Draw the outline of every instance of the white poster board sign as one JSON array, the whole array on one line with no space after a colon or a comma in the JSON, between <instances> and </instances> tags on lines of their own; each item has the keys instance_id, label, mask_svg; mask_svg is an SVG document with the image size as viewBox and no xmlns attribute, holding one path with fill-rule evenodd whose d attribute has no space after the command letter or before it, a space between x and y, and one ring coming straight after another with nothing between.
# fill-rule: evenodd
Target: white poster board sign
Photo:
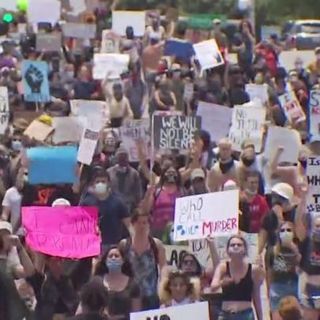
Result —
<instances>
[{"instance_id":1,"label":"white poster board sign","mask_svg":"<svg viewBox=\"0 0 320 320\"><path fill-rule=\"evenodd\" d=\"M27 17L28 23L32 24L36 24L40 22L48 22L52 24L53 25L59 21L60 19L61 6L61 2L57 0L29 0L28 8L27 13Z\"/></svg>"},{"instance_id":2,"label":"white poster board sign","mask_svg":"<svg viewBox=\"0 0 320 320\"><path fill-rule=\"evenodd\" d=\"M245 91L249 94L250 100L258 99L264 104L266 104L268 101L268 88L267 84L257 85L259 84L246 84L245 89Z\"/></svg>"},{"instance_id":3,"label":"white poster board sign","mask_svg":"<svg viewBox=\"0 0 320 320\"><path fill-rule=\"evenodd\" d=\"M123 126L120 127L120 138L124 147L129 153L129 160L132 162L138 162L139 160L137 148L137 141L142 140L145 148L144 153L148 159L150 155L151 150L150 133L150 123L149 119L144 119L142 120L129 120L124 122Z\"/></svg>"},{"instance_id":4,"label":"white poster board sign","mask_svg":"<svg viewBox=\"0 0 320 320\"><path fill-rule=\"evenodd\" d=\"M205 70L213 68L224 64L224 61L221 53L215 40L216 39L210 39L212 40L207 40L193 45L196 57L199 62L202 71Z\"/></svg>"},{"instance_id":5,"label":"white poster board sign","mask_svg":"<svg viewBox=\"0 0 320 320\"><path fill-rule=\"evenodd\" d=\"M290 91L280 96L279 99L282 108L286 116L289 123L292 124L296 124L298 123L306 120L306 117L299 102L296 97L294 91Z\"/></svg>"},{"instance_id":6,"label":"white poster board sign","mask_svg":"<svg viewBox=\"0 0 320 320\"><path fill-rule=\"evenodd\" d=\"M230 191L226 191L190 196L176 199L174 225L174 240L179 241L203 239L210 235L219 236L228 234L229 235L238 232L238 224L239 190L232 190Z\"/></svg>"},{"instance_id":7,"label":"white poster board sign","mask_svg":"<svg viewBox=\"0 0 320 320\"><path fill-rule=\"evenodd\" d=\"M201 101L199 101L197 111L197 116L201 116L202 122L202 129L203 129L210 133L211 139L212 141L219 142L219 140L227 136L228 136L229 131L232 119L232 109L228 107L209 103Z\"/></svg>"},{"instance_id":8,"label":"white poster board sign","mask_svg":"<svg viewBox=\"0 0 320 320\"><path fill-rule=\"evenodd\" d=\"M0 87L0 134L4 134L9 124L9 119L10 113L8 95L8 91L7 87Z\"/></svg>"},{"instance_id":9,"label":"white poster board sign","mask_svg":"<svg viewBox=\"0 0 320 320\"><path fill-rule=\"evenodd\" d=\"M265 153L266 159L270 160L275 154L281 145L284 149L280 156L279 163L284 162L297 163L298 159L299 152L301 145L300 135L297 131L292 129L275 126L269 127L265 146L265 150L264 155Z\"/></svg>"},{"instance_id":10,"label":"white poster board sign","mask_svg":"<svg viewBox=\"0 0 320 320\"><path fill-rule=\"evenodd\" d=\"M240 152L242 149L242 145L244 141L249 140L253 142L257 153L260 153L262 148L262 142L264 129L264 125L266 116L266 109L260 107L238 106L233 107L232 124L230 129L229 137L233 144L233 149Z\"/></svg>"},{"instance_id":11,"label":"white poster board sign","mask_svg":"<svg viewBox=\"0 0 320 320\"><path fill-rule=\"evenodd\" d=\"M188 246L170 245L166 245L165 248L166 257L167 263L168 265L178 269L181 263L182 257L183 259L184 254L188 252Z\"/></svg>"},{"instance_id":12,"label":"white poster board sign","mask_svg":"<svg viewBox=\"0 0 320 320\"><path fill-rule=\"evenodd\" d=\"M141 37L144 35L145 31L145 22L146 18L145 11L113 11L112 14L112 30L121 36L125 36L126 34L126 28L129 26L133 27L135 37L136 36Z\"/></svg>"},{"instance_id":13,"label":"white poster board sign","mask_svg":"<svg viewBox=\"0 0 320 320\"><path fill-rule=\"evenodd\" d=\"M312 90L310 93L309 107L309 111L308 115L309 119L308 118L309 130L309 137L310 141L320 141L320 90Z\"/></svg>"},{"instance_id":14,"label":"white poster board sign","mask_svg":"<svg viewBox=\"0 0 320 320\"><path fill-rule=\"evenodd\" d=\"M111 30L105 29L107 30L103 30L102 33L101 48L100 53L119 53L120 39L119 35L115 33Z\"/></svg>"},{"instance_id":15,"label":"white poster board sign","mask_svg":"<svg viewBox=\"0 0 320 320\"><path fill-rule=\"evenodd\" d=\"M54 131L52 139L53 143L57 144L61 143L72 142L78 143L80 140L82 135L83 129L83 125L79 117L69 116L71 117L54 117L53 119L53 123Z\"/></svg>"},{"instance_id":16,"label":"white poster board sign","mask_svg":"<svg viewBox=\"0 0 320 320\"><path fill-rule=\"evenodd\" d=\"M74 23L68 22L62 25L63 36L68 37L80 39L94 39L96 35L96 25L94 24Z\"/></svg>"},{"instance_id":17,"label":"white poster board sign","mask_svg":"<svg viewBox=\"0 0 320 320\"><path fill-rule=\"evenodd\" d=\"M195 319L204 320L209 320L209 307L208 302L200 302L178 306L157 309L155 310L145 311L133 313L130 314L130 320L173 320L197 320Z\"/></svg>"},{"instance_id":18,"label":"white poster board sign","mask_svg":"<svg viewBox=\"0 0 320 320\"><path fill-rule=\"evenodd\" d=\"M13 11L13 12L17 11L17 0L1 0L0 3L0 9L4 9L9 11Z\"/></svg>"},{"instance_id":19,"label":"white poster board sign","mask_svg":"<svg viewBox=\"0 0 320 320\"><path fill-rule=\"evenodd\" d=\"M121 74L128 71L128 67L130 56L126 54L110 54L98 53L94 55L93 78L97 80L104 80L106 76L109 72L111 77L119 78Z\"/></svg>"},{"instance_id":20,"label":"white poster board sign","mask_svg":"<svg viewBox=\"0 0 320 320\"><path fill-rule=\"evenodd\" d=\"M311 213L320 213L320 174L319 170L320 160L320 156L313 156L308 158L307 163L307 167L306 172L308 184L307 203L307 211Z\"/></svg>"}]
</instances>

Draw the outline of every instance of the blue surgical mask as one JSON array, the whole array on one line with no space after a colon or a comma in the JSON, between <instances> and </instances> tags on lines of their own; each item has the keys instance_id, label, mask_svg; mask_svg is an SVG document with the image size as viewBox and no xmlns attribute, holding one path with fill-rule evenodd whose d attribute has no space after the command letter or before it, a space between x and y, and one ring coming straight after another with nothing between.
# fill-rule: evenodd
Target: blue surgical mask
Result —
<instances>
[{"instance_id":1,"label":"blue surgical mask","mask_svg":"<svg viewBox=\"0 0 320 320\"><path fill-rule=\"evenodd\" d=\"M122 266L123 265L122 261L118 260L107 260L106 263L106 267L107 267L109 272L112 273L117 273L121 272Z\"/></svg>"},{"instance_id":2,"label":"blue surgical mask","mask_svg":"<svg viewBox=\"0 0 320 320\"><path fill-rule=\"evenodd\" d=\"M21 141L17 140L13 140L11 144L11 148L15 151L21 151L23 146Z\"/></svg>"}]
</instances>

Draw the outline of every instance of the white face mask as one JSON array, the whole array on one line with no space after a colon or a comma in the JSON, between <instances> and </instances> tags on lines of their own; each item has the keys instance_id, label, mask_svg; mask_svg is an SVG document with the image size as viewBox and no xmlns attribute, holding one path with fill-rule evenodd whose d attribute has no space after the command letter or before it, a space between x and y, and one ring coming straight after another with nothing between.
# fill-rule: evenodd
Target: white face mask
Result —
<instances>
[{"instance_id":1,"label":"white face mask","mask_svg":"<svg viewBox=\"0 0 320 320\"><path fill-rule=\"evenodd\" d=\"M107 184L102 182L100 182L96 184L94 189L95 193L101 195L101 194L105 194L107 191Z\"/></svg>"},{"instance_id":2,"label":"white face mask","mask_svg":"<svg viewBox=\"0 0 320 320\"><path fill-rule=\"evenodd\" d=\"M289 231L282 231L284 232L280 232L279 235L281 242L287 244L293 241L293 232Z\"/></svg>"}]
</instances>

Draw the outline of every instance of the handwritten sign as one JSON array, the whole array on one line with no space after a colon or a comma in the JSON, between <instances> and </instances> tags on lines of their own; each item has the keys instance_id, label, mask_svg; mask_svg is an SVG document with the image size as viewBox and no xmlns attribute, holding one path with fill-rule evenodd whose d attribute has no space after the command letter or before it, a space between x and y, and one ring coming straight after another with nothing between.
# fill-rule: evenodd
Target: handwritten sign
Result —
<instances>
[{"instance_id":1,"label":"handwritten sign","mask_svg":"<svg viewBox=\"0 0 320 320\"><path fill-rule=\"evenodd\" d=\"M298 123L306 120L306 117L299 102L296 97L294 91L290 91L279 97L279 99L280 103L283 110L286 115L288 122L292 124L296 124Z\"/></svg>"},{"instance_id":2,"label":"handwritten sign","mask_svg":"<svg viewBox=\"0 0 320 320\"><path fill-rule=\"evenodd\" d=\"M307 208L308 212L315 212L319 213L320 211L320 178L319 169L320 161L320 157L313 156L308 158L307 162L307 166L306 173L308 183L307 204Z\"/></svg>"},{"instance_id":3,"label":"handwritten sign","mask_svg":"<svg viewBox=\"0 0 320 320\"><path fill-rule=\"evenodd\" d=\"M121 36L125 36L126 34L126 30L127 26L131 26L132 27L134 31L134 35L140 37L144 35L145 31L145 11L113 11L112 14L112 30L117 33Z\"/></svg>"},{"instance_id":4,"label":"handwritten sign","mask_svg":"<svg viewBox=\"0 0 320 320\"><path fill-rule=\"evenodd\" d=\"M37 141L44 142L50 135L54 130L54 128L42 122L37 119L34 119L24 132L24 135L29 137L30 139L34 139Z\"/></svg>"},{"instance_id":5,"label":"handwritten sign","mask_svg":"<svg viewBox=\"0 0 320 320\"><path fill-rule=\"evenodd\" d=\"M155 148L164 149L181 149L186 150L190 148L196 132L201 128L201 117L171 116L160 116L156 115L154 118L154 142Z\"/></svg>"},{"instance_id":6,"label":"handwritten sign","mask_svg":"<svg viewBox=\"0 0 320 320\"><path fill-rule=\"evenodd\" d=\"M68 22L62 25L62 30L65 37L68 37L80 39L94 39L96 35L96 24L93 24L75 23Z\"/></svg>"},{"instance_id":7,"label":"handwritten sign","mask_svg":"<svg viewBox=\"0 0 320 320\"><path fill-rule=\"evenodd\" d=\"M171 307L139 312L130 314L130 320L182 320L180 319L187 320L193 320L198 319L205 320L209 320L209 307L208 302L200 302L178 306Z\"/></svg>"},{"instance_id":8,"label":"handwritten sign","mask_svg":"<svg viewBox=\"0 0 320 320\"><path fill-rule=\"evenodd\" d=\"M100 250L101 240L97 232L98 213L96 207L22 207L22 221L23 225L26 230L26 239L27 243L33 250L56 257L78 259L100 255Z\"/></svg>"},{"instance_id":9,"label":"handwritten sign","mask_svg":"<svg viewBox=\"0 0 320 320\"><path fill-rule=\"evenodd\" d=\"M265 152L264 152L266 159L271 159L274 155L280 145L285 148L284 149L280 156L279 162L297 163L298 159L299 152L301 144L300 135L297 131L292 129L275 126L269 127L265 145Z\"/></svg>"},{"instance_id":10,"label":"handwritten sign","mask_svg":"<svg viewBox=\"0 0 320 320\"><path fill-rule=\"evenodd\" d=\"M48 65L46 62L40 61L24 60L22 63L22 79L23 85L24 99L29 102L49 102L51 99L49 92L48 71Z\"/></svg>"},{"instance_id":11,"label":"handwritten sign","mask_svg":"<svg viewBox=\"0 0 320 320\"><path fill-rule=\"evenodd\" d=\"M166 245L165 248L167 264L170 266L177 268L180 266L182 258L183 258L184 254L188 252L188 246L170 245Z\"/></svg>"},{"instance_id":12,"label":"handwritten sign","mask_svg":"<svg viewBox=\"0 0 320 320\"><path fill-rule=\"evenodd\" d=\"M308 117L309 131L309 138L311 142L316 141L320 141L320 90L313 90L310 92L309 107Z\"/></svg>"},{"instance_id":13,"label":"handwritten sign","mask_svg":"<svg viewBox=\"0 0 320 320\"><path fill-rule=\"evenodd\" d=\"M57 0L28 0L27 19L28 23L32 24L36 24L42 22L48 22L52 24L53 25L59 21L61 13L61 2Z\"/></svg>"},{"instance_id":14,"label":"handwritten sign","mask_svg":"<svg viewBox=\"0 0 320 320\"><path fill-rule=\"evenodd\" d=\"M129 160L133 162L139 161L138 153L137 148L137 141L142 139L145 150L144 149L144 153L148 158L150 154L150 123L149 119L145 119L141 120L130 120L126 121L120 128L120 138L124 147L129 153Z\"/></svg>"},{"instance_id":15,"label":"handwritten sign","mask_svg":"<svg viewBox=\"0 0 320 320\"><path fill-rule=\"evenodd\" d=\"M229 136L230 140L232 141L234 150L239 151L243 150L241 149L242 143L248 139L254 143L256 152L259 153L262 147L263 127L265 120L266 116L266 112L265 108L244 106L235 106L233 109L232 120L232 124L230 129Z\"/></svg>"},{"instance_id":16,"label":"handwritten sign","mask_svg":"<svg viewBox=\"0 0 320 320\"><path fill-rule=\"evenodd\" d=\"M266 104L268 101L268 88L267 84L257 85L259 84L255 84L249 83L251 84L246 84L245 89L245 91L249 94L250 100L253 100L258 99L264 104Z\"/></svg>"},{"instance_id":17,"label":"handwritten sign","mask_svg":"<svg viewBox=\"0 0 320 320\"><path fill-rule=\"evenodd\" d=\"M4 134L9 124L9 116L10 112L8 96L8 91L7 87L0 87L0 134Z\"/></svg>"},{"instance_id":18,"label":"handwritten sign","mask_svg":"<svg viewBox=\"0 0 320 320\"><path fill-rule=\"evenodd\" d=\"M78 152L77 159L79 162L84 164L91 165L91 164L96 148L100 135L100 130L98 126L95 122L90 120L89 122L88 120L88 125L84 130L81 139Z\"/></svg>"},{"instance_id":19,"label":"handwritten sign","mask_svg":"<svg viewBox=\"0 0 320 320\"><path fill-rule=\"evenodd\" d=\"M94 55L94 59L93 78L99 80L104 80L106 76L109 72L111 76L117 78L123 73L128 71L128 66L130 58L129 54L110 54L98 53Z\"/></svg>"},{"instance_id":20,"label":"handwritten sign","mask_svg":"<svg viewBox=\"0 0 320 320\"><path fill-rule=\"evenodd\" d=\"M78 117L54 117L53 120L53 125L54 131L52 139L53 143L57 144L61 143L72 142L78 143L80 141L83 130L83 127L81 122Z\"/></svg>"},{"instance_id":21,"label":"handwritten sign","mask_svg":"<svg viewBox=\"0 0 320 320\"><path fill-rule=\"evenodd\" d=\"M61 146L57 147L37 147L28 149L27 154L29 173L29 184L58 184L73 183L77 180L76 174L77 158L76 160L77 152L77 148L73 146Z\"/></svg>"},{"instance_id":22,"label":"handwritten sign","mask_svg":"<svg viewBox=\"0 0 320 320\"><path fill-rule=\"evenodd\" d=\"M201 101L199 101L197 111L197 115L201 117L202 124L202 128L210 133L211 140L217 142L221 139L227 136L229 132L232 119L232 109L228 107L209 103Z\"/></svg>"},{"instance_id":23,"label":"handwritten sign","mask_svg":"<svg viewBox=\"0 0 320 320\"><path fill-rule=\"evenodd\" d=\"M174 225L174 241L194 240L206 238L209 235L219 236L228 234L237 233L238 229L238 216L239 194L238 190L232 190L228 191L218 192L180 198L176 199Z\"/></svg>"},{"instance_id":24,"label":"handwritten sign","mask_svg":"<svg viewBox=\"0 0 320 320\"><path fill-rule=\"evenodd\" d=\"M216 39L210 39L212 40L207 40L193 45L196 57L198 60L202 71L205 70L217 67L224 64L224 61L221 53L215 40Z\"/></svg>"}]
</instances>

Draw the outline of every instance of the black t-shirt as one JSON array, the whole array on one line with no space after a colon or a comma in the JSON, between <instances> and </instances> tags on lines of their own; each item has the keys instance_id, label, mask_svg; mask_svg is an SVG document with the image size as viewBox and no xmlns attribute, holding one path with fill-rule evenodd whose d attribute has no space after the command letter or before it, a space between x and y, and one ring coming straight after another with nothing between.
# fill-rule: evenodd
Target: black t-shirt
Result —
<instances>
[{"instance_id":1,"label":"black t-shirt","mask_svg":"<svg viewBox=\"0 0 320 320\"><path fill-rule=\"evenodd\" d=\"M123 320L129 320L130 316L131 309L132 303L131 305L132 299L140 298L140 291L139 287L136 282L132 279L130 279L126 287L123 291L118 292L114 291L109 291L108 296L109 303L107 304L109 305L108 310L111 316L114 316L123 315Z\"/></svg>"},{"instance_id":2,"label":"black t-shirt","mask_svg":"<svg viewBox=\"0 0 320 320\"><path fill-rule=\"evenodd\" d=\"M318 244L312 241L311 237L307 236L299 245L299 248L301 256L301 260L300 265L301 269L309 275L319 275L320 273L320 243Z\"/></svg>"},{"instance_id":3,"label":"black t-shirt","mask_svg":"<svg viewBox=\"0 0 320 320\"><path fill-rule=\"evenodd\" d=\"M88 314L84 314L76 315L77 316L67 318L67 320L105 320L109 319L106 317L102 317L100 314L96 313L86 313Z\"/></svg>"}]
</instances>

